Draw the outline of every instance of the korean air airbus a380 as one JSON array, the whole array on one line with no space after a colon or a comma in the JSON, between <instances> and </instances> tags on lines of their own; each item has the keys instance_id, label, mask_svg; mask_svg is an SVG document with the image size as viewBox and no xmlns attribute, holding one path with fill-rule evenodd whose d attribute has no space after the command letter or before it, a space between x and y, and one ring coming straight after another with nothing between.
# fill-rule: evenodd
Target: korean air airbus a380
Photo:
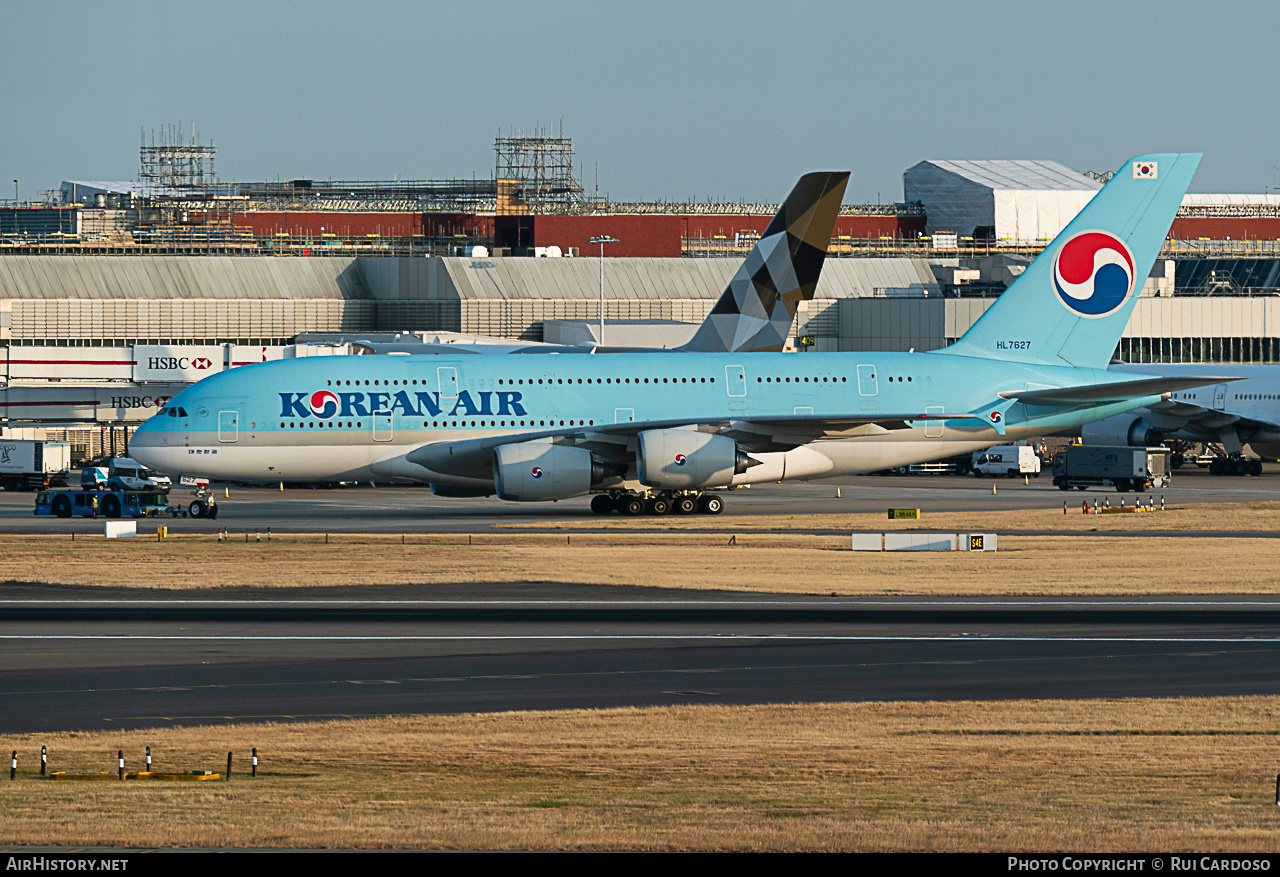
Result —
<instances>
[{"instance_id":1,"label":"korean air airbus a380","mask_svg":"<svg viewBox=\"0 0 1280 877\"><path fill-rule=\"evenodd\" d=\"M591 494L595 512L719 512L722 500L707 490L740 484L852 474L934 459L1010 440L1053 433L1159 401L1171 391L1221 382L1221 377L1140 377L1110 373L1105 369L1199 161L1198 154L1155 154L1130 160L967 333L947 349L918 353L780 353L798 301L813 296L848 174L819 172L802 178L689 345L679 351L469 356L428 355L303 358L246 366L213 376L183 391L135 433L130 450L147 466L167 473L249 481L413 479L445 496L493 495L512 501L550 501Z\"/></svg>"}]
</instances>

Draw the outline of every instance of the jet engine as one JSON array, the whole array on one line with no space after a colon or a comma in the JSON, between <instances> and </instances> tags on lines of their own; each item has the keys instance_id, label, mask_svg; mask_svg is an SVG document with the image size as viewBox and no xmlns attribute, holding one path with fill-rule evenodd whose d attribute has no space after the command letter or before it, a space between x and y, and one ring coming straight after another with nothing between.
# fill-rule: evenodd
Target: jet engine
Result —
<instances>
[{"instance_id":1,"label":"jet engine","mask_svg":"<svg viewBox=\"0 0 1280 877\"><path fill-rule=\"evenodd\" d=\"M638 474L640 482L650 487L672 490L698 489L728 486L734 477L759 463L739 449L736 443L728 438L687 429L645 430L639 433Z\"/></svg>"},{"instance_id":2,"label":"jet engine","mask_svg":"<svg viewBox=\"0 0 1280 877\"><path fill-rule=\"evenodd\" d=\"M549 501L587 494L593 485L605 479L605 467L585 449L542 441L532 441L515 444L501 445L494 450L493 466L496 492L501 499L522 502Z\"/></svg>"},{"instance_id":3,"label":"jet engine","mask_svg":"<svg viewBox=\"0 0 1280 877\"><path fill-rule=\"evenodd\" d=\"M1082 442L1087 445L1149 447L1159 445L1164 439L1163 433L1157 428L1141 419L1130 414L1122 414L1082 426Z\"/></svg>"}]
</instances>

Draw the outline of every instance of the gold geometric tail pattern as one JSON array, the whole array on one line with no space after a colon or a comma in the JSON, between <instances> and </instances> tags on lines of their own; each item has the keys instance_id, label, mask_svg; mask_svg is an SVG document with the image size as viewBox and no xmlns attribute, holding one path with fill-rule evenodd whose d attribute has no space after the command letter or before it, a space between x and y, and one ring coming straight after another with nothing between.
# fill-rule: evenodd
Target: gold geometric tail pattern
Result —
<instances>
[{"instance_id":1,"label":"gold geometric tail pattern","mask_svg":"<svg viewBox=\"0 0 1280 877\"><path fill-rule=\"evenodd\" d=\"M849 176L848 172L820 172L803 175L691 341L680 349L691 352L773 352L782 351L796 313L798 302L812 300Z\"/></svg>"}]
</instances>

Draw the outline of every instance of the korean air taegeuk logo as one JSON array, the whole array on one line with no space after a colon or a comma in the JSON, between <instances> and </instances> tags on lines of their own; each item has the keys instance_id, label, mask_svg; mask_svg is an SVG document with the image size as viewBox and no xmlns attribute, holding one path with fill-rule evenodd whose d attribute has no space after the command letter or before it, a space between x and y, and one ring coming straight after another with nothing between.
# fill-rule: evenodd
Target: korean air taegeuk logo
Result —
<instances>
[{"instance_id":1,"label":"korean air taegeuk logo","mask_svg":"<svg viewBox=\"0 0 1280 877\"><path fill-rule=\"evenodd\" d=\"M1095 318L1107 316L1123 306L1134 286L1135 278L1134 259L1126 244L1113 234L1097 229L1076 234L1061 247L1054 258L1052 276L1055 290L1062 304L1069 310L1081 316Z\"/></svg>"}]
</instances>

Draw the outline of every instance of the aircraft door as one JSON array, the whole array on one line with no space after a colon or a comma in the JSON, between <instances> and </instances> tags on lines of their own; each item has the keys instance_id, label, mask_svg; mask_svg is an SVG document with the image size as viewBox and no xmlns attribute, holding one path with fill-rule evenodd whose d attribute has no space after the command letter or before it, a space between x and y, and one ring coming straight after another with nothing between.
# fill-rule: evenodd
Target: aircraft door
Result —
<instances>
[{"instance_id":1,"label":"aircraft door","mask_svg":"<svg viewBox=\"0 0 1280 877\"><path fill-rule=\"evenodd\" d=\"M377 442L389 442L393 440L392 411L373 411L373 440Z\"/></svg>"},{"instance_id":2,"label":"aircraft door","mask_svg":"<svg viewBox=\"0 0 1280 877\"><path fill-rule=\"evenodd\" d=\"M726 387L728 396L733 397L743 397L747 393L746 389L745 370L743 366L739 365L731 365L725 367L726 379Z\"/></svg>"},{"instance_id":3,"label":"aircraft door","mask_svg":"<svg viewBox=\"0 0 1280 877\"><path fill-rule=\"evenodd\" d=\"M1220 411L1224 410L1227 386L1224 382L1223 384L1214 385L1213 392L1213 400L1212 405L1213 409Z\"/></svg>"},{"instance_id":4,"label":"aircraft door","mask_svg":"<svg viewBox=\"0 0 1280 877\"><path fill-rule=\"evenodd\" d=\"M233 443L238 441L238 411L232 410L219 410L218 415L218 440L222 443Z\"/></svg>"},{"instance_id":5,"label":"aircraft door","mask_svg":"<svg viewBox=\"0 0 1280 877\"><path fill-rule=\"evenodd\" d=\"M615 423L623 423L634 422L635 418L634 409L630 408L615 408Z\"/></svg>"},{"instance_id":6,"label":"aircraft door","mask_svg":"<svg viewBox=\"0 0 1280 877\"><path fill-rule=\"evenodd\" d=\"M928 438L937 438L942 436L944 430L943 421L937 420L925 419L925 436ZM938 415L944 413L945 409L943 406L926 406L925 411L926 415Z\"/></svg>"},{"instance_id":7,"label":"aircraft door","mask_svg":"<svg viewBox=\"0 0 1280 877\"><path fill-rule=\"evenodd\" d=\"M440 398L452 400L458 398L458 380L457 369L453 367L437 367Z\"/></svg>"},{"instance_id":8,"label":"aircraft door","mask_svg":"<svg viewBox=\"0 0 1280 877\"><path fill-rule=\"evenodd\" d=\"M860 396L878 396L877 366L872 365L864 365L857 365L858 388Z\"/></svg>"}]
</instances>

